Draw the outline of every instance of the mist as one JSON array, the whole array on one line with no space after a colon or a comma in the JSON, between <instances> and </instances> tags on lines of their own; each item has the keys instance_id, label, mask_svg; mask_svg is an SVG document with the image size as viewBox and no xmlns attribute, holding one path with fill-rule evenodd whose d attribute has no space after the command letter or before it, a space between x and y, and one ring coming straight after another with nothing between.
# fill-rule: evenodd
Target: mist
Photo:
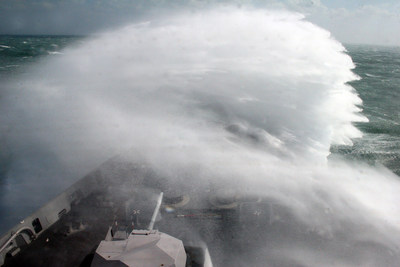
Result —
<instances>
[{"instance_id":1,"label":"mist","mask_svg":"<svg viewBox=\"0 0 400 267\"><path fill-rule=\"evenodd\" d=\"M397 177L388 170L328 158L331 144L352 145L351 140L363 136L352 123L368 120L361 114L362 101L348 82L359 78L351 71L355 66L342 45L327 31L304 20L303 14L289 12L226 7L194 12L178 12L173 15L126 26L85 40L80 44L63 50L58 56L41 60L28 75L10 83L1 101L0 119L4 135L13 156L9 172L11 183L2 196L3 205L10 206L29 199L30 205L41 204L59 189L84 175L112 156L122 154L133 161L146 163L160 175L172 181L182 181L188 185L212 181L243 193L265 196L291 214L289 225L306 229L325 242L324 249L319 249L315 240L297 240L293 244L278 235L275 240L257 240L253 266L260 265L269 259L289 259L293 264L309 266L327 266L376 265L380 262L394 262L399 258L400 222L400 184ZM20 198L15 191L31 193ZM276 245L272 251L267 245L268 241ZM46 194L43 185L54 192Z\"/></svg>"}]
</instances>

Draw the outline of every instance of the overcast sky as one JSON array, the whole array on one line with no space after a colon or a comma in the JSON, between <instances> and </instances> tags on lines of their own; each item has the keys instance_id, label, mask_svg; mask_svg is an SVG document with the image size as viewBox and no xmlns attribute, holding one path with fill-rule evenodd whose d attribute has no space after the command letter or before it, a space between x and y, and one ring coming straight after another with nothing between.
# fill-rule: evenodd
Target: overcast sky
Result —
<instances>
[{"instance_id":1,"label":"overcast sky","mask_svg":"<svg viewBox=\"0 0 400 267\"><path fill-rule=\"evenodd\" d=\"M0 34L90 34L123 24L148 19L149 15L156 16L164 10L175 10L182 7L187 7L192 10L210 6L216 3L231 3L238 6L255 6L261 8L290 9L305 14L307 19L331 31L334 37L343 43L359 43L393 45L400 45L400 1L395 0L265 0L135 0L0 0Z\"/></svg>"}]
</instances>

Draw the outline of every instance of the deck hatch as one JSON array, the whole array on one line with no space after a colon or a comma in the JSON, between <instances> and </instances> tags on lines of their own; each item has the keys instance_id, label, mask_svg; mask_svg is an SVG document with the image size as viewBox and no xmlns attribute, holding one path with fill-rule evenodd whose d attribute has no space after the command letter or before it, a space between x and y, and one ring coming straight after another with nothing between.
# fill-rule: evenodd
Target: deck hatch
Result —
<instances>
[{"instance_id":1,"label":"deck hatch","mask_svg":"<svg viewBox=\"0 0 400 267\"><path fill-rule=\"evenodd\" d=\"M43 229L41 224L39 218L37 218L32 221L32 225L34 229L35 233L39 233Z\"/></svg>"}]
</instances>

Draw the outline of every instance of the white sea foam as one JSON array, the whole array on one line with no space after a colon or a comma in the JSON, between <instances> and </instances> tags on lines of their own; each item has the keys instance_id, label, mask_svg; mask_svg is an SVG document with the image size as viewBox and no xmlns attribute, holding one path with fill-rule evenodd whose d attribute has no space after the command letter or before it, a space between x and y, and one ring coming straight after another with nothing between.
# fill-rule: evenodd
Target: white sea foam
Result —
<instances>
[{"instance_id":1,"label":"white sea foam","mask_svg":"<svg viewBox=\"0 0 400 267\"><path fill-rule=\"evenodd\" d=\"M12 132L22 150L33 143L53 156L54 164L67 170L87 170L118 151L131 147L135 158L144 160L160 173L172 179L185 172L188 184L193 180L210 179L225 181L269 197L289 209L297 218L296 223L304 225L325 239L337 241L322 253L306 242L303 247L290 247L290 243L276 248L282 256L304 265L328 266L333 257L338 265L348 265L358 258L363 265L372 260L357 250L351 256L340 250L340 246L352 246L362 241L379 244L398 254L400 235L400 184L390 172L365 166L354 166L338 161L326 162L331 144L351 144L351 139L362 135L351 123L366 120L360 113L361 100L347 82L359 78L350 71L354 66L342 45L333 39L328 32L304 20L301 15L286 12L233 9L227 8L173 16L137 25L131 25L84 42L80 47L68 50L44 64L26 83L19 84L28 97L13 98L8 117L14 120ZM21 124L16 123L14 115L20 117L23 110Z\"/></svg>"},{"instance_id":2,"label":"white sea foam","mask_svg":"<svg viewBox=\"0 0 400 267\"><path fill-rule=\"evenodd\" d=\"M61 52L57 51L48 51L48 54L51 55L58 55L63 54Z\"/></svg>"}]
</instances>

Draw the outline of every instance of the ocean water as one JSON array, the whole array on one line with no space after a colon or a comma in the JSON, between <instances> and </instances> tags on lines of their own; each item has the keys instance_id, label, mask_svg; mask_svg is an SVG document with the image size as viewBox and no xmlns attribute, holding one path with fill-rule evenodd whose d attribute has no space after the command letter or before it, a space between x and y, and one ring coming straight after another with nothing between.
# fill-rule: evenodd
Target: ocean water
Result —
<instances>
[{"instance_id":1,"label":"ocean water","mask_svg":"<svg viewBox=\"0 0 400 267\"><path fill-rule=\"evenodd\" d=\"M360 45L343 45L331 38L328 32L305 21L301 15L285 12L226 9L218 9L127 26L101 35L88 37L14 36L0 36L0 146L0 230L5 230L108 158L129 148L133 150L132 160L144 161L159 174L173 181L188 183L212 181L228 185L232 188L264 196L288 210L295 219L290 225L302 225L320 237L324 245L323 251L310 240L296 240L295 245L274 240L274 251L261 243L256 245L260 262L271 257L284 259L301 266L327 266L332 262L340 266L392 263L400 259L400 209L397 204L400 200L399 162L400 150L399 107L400 49ZM342 248L352 248L351 253Z\"/></svg>"},{"instance_id":2,"label":"ocean water","mask_svg":"<svg viewBox=\"0 0 400 267\"><path fill-rule=\"evenodd\" d=\"M340 146L332 147L332 152L336 154L343 155L349 160L358 160L366 162L373 165L381 164L387 167L400 176L400 110L399 106L400 100L400 47L388 47L364 45L346 45L349 54L352 58L356 65L354 72L362 79L350 83L355 89L363 101L363 113L369 120L369 122L354 124L364 133L362 138L353 140L354 146Z\"/></svg>"},{"instance_id":3,"label":"ocean water","mask_svg":"<svg viewBox=\"0 0 400 267\"><path fill-rule=\"evenodd\" d=\"M20 74L25 66L35 62L36 62L41 58L46 56L57 55L64 47L73 42L78 41L81 37L73 36L14 36L4 35L0 37L0 74L2 79L6 79L15 74Z\"/></svg>"}]
</instances>

